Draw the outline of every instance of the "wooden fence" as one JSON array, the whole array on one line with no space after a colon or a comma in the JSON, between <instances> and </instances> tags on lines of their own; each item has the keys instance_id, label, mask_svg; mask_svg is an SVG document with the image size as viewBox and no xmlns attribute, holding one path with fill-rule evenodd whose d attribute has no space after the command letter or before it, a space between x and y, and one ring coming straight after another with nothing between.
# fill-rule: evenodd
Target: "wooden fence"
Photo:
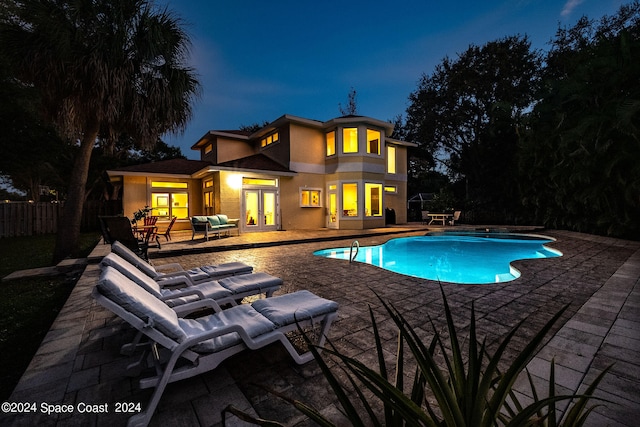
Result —
<instances>
[{"instance_id":1,"label":"wooden fence","mask_svg":"<svg viewBox=\"0 0 640 427\"><path fill-rule=\"evenodd\" d=\"M62 212L62 204L54 203L8 202L0 203L0 237L29 236L31 235L55 233L57 229L59 218Z\"/></svg>"},{"instance_id":2,"label":"wooden fence","mask_svg":"<svg viewBox=\"0 0 640 427\"><path fill-rule=\"evenodd\" d=\"M0 202L0 238L4 237L27 236L42 234L56 233L59 221L63 212L63 203L56 203L10 202ZM90 201L85 204L81 226L83 231L99 231L98 215L116 215L121 213L122 209L121 201Z\"/></svg>"}]
</instances>

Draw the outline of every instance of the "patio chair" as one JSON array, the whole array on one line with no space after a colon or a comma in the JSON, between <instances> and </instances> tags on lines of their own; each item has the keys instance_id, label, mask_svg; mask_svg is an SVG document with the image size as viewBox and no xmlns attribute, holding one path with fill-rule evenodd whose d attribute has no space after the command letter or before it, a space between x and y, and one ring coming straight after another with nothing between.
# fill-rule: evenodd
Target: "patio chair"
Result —
<instances>
[{"instance_id":1,"label":"patio chair","mask_svg":"<svg viewBox=\"0 0 640 427\"><path fill-rule=\"evenodd\" d=\"M264 273L255 273L228 277L217 280L211 280L184 287L173 287L165 281L156 281L115 253L110 253L102 259L101 266L114 268L129 279L171 307L203 299L213 299L218 307L213 306L219 310L219 305L229 304L236 305L236 301L241 300L245 297L257 295L264 293L267 297L271 297L275 291L279 289L283 282L280 278Z\"/></svg>"},{"instance_id":2,"label":"patio chair","mask_svg":"<svg viewBox=\"0 0 640 427\"><path fill-rule=\"evenodd\" d=\"M450 220L448 221L449 225L455 225L455 222L459 220L461 213L461 211L454 211L454 212Z\"/></svg>"},{"instance_id":3,"label":"patio chair","mask_svg":"<svg viewBox=\"0 0 640 427\"><path fill-rule=\"evenodd\" d=\"M422 224L427 224L430 220L431 219L428 214L429 214L429 211L424 210L422 211L421 212L421 216Z\"/></svg>"},{"instance_id":4,"label":"patio chair","mask_svg":"<svg viewBox=\"0 0 640 427\"><path fill-rule=\"evenodd\" d=\"M191 311L191 307L183 306L185 312L177 313L112 268L106 266L92 294L96 301L149 338L153 345L149 347L148 356L153 358L156 369L151 377L139 379L140 389L155 387L153 393L144 411L131 417L128 422L128 426L145 426L149 423L167 385L172 382L193 377L212 370L228 358L248 348L253 350L262 348L272 343L280 342L296 363L303 364L313 359L311 352L299 354L284 334L305 327L319 325L317 347L323 345L331 324L337 313L338 304L315 295L307 291L301 291L238 306L207 316L194 319L179 317Z\"/></svg>"},{"instance_id":5,"label":"patio chair","mask_svg":"<svg viewBox=\"0 0 640 427\"><path fill-rule=\"evenodd\" d=\"M252 273L253 267L241 262L233 262L214 265L209 265L186 270L178 263L171 263L158 266L154 266L144 259L141 259L136 253L126 246L118 242L114 242L111 247L112 251L142 271L151 278L157 281L167 281L174 284L183 283L187 285L195 284L200 282L229 276Z\"/></svg>"},{"instance_id":6,"label":"patio chair","mask_svg":"<svg viewBox=\"0 0 640 427\"><path fill-rule=\"evenodd\" d=\"M173 226L177 218L177 217L174 216L171 220L166 230L161 234L160 235L165 237L166 241L167 241L171 240L170 233Z\"/></svg>"},{"instance_id":7,"label":"patio chair","mask_svg":"<svg viewBox=\"0 0 640 427\"><path fill-rule=\"evenodd\" d=\"M102 219L106 228L107 235L108 235L112 244L117 241L122 245L126 247L140 258L147 260L149 244L148 239L152 237L150 235L146 236L146 239L138 239L134 234L132 229L130 220L126 217L118 216L103 216Z\"/></svg>"}]
</instances>

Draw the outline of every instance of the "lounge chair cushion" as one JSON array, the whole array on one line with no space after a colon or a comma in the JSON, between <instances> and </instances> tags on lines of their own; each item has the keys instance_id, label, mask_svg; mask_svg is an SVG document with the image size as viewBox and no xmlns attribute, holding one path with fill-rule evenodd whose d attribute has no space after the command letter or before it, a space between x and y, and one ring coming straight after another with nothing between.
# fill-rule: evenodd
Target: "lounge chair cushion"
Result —
<instances>
[{"instance_id":1,"label":"lounge chair cushion","mask_svg":"<svg viewBox=\"0 0 640 427\"><path fill-rule=\"evenodd\" d=\"M112 252L103 258L101 262L102 266L110 266L117 270L122 274L142 287L148 292L158 298L162 298L162 294L160 285L147 275L142 272L137 265L133 265L129 263L117 254Z\"/></svg>"},{"instance_id":2,"label":"lounge chair cushion","mask_svg":"<svg viewBox=\"0 0 640 427\"><path fill-rule=\"evenodd\" d=\"M268 298L255 301L251 305L254 309L278 326L291 325L296 319L300 321L309 319L324 314L337 311L338 305L336 302L322 298L306 290L303 290L292 293L283 295L276 298ZM298 307L295 311L291 310L291 307Z\"/></svg>"},{"instance_id":3,"label":"lounge chair cushion","mask_svg":"<svg viewBox=\"0 0 640 427\"><path fill-rule=\"evenodd\" d=\"M164 334L178 342L182 342L188 336L182 329L175 311L151 294L140 287L131 284L131 280L126 277L110 266L106 266L102 271L101 276L97 284L98 290L105 296L123 308L154 327Z\"/></svg>"},{"instance_id":4,"label":"lounge chair cushion","mask_svg":"<svg viewBox=\"0 0 640 427\"><path fill-rule=\"evenodd\" d=\"M257 286L259 290L281 286L283 282L281 278L275 277L263 272L256 272L258 273L247 274L227 277L218 280L219 284L230 291L234 294L238 294L250 291L254 291Z\"/></svg>"},{"instance_id":5,"label":"lounge chair cushion","mask_svg":"<svg viewBox=\"0 0 640 427\"><path fill-rule=\"evenodd\" d=\"M228 216L223 214L216 214L216 215L218 219L220 224L222 225L226 225L228 222Z\"/></svg>"},{"instance_id":6,"label":"lounge chair cushion","mask_svg":"<svg viewBox=\"0 0 640 427\"><path fill-rule=\"evenodd\" d=\"M184 293L194 289L200 292L206 298L210 298L217 300L231 296L232 292L215 281L202 282L192 286L184 288L172 289L162 288L160 284L142 272L114 253L110 253L102 259L102 265L107 265L113 267L126 277L157 297L168 300L167 304L173 306L199 300L201 298L196 295L183 295Z\"/></svg>"},{"instance_id":7,"label":"lounge chair cushion","mask_svg":"<svg viewBox=\"0 0 640 427\"><path fill-rule=\"evenodd\" d=\"M117 241L112 243L112 251L117 254L131 264L140 269L146 274L151 277L157 276L158 274L152 266L144 260L138 256L132 251L128 247Z\"/></svg>"},{"instance_id":8,"label":"lounge chair cushion","mask_svg":"<svg viewBox=\"0 0 640 427\"><path fill-rule=\"evenodd\" d=\"M230 308L209 316L192 319L179 319L180 326L188 337L195 336L221 328L236 325L240 325L252 339L275 329L275 325L259 313L248 304L244 304ZM220 351L237 344L242 341L238 333L232 332L202 342L193 347L192 350L202 353L211 353Z\"/></svg>"},{"instance_id":9,"label":"lounge chair cushion","mask_svg":"<svg viewBox=\"0 0 640 427\"><path fill-rule=\"evenodd\" d=\"M191 273L200 270L205 273L209 276L212 277L235 274L247 274L253 272L253 267L244 263L240 262L232 262L215 265L203 266L192 270L188 270L190 275Z\"/></svg>"}]
</instances>

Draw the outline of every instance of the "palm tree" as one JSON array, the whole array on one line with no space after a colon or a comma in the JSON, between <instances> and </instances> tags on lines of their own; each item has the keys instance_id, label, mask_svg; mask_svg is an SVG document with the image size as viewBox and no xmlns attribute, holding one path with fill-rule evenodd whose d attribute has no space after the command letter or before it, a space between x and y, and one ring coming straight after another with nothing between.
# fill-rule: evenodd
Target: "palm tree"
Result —
<instances>
[{"instance_id":1,"label":"palm tree","mask_svg":"<svg viewBox=\"0 0 640 427\"><path fill-rule=\"evenodd\" d=\"M64 216L59 225L54 260L58 261L72 252L79 237L81 218L91 154L98 141L109 141L122 134L130 135L143 147L153 146L159 135L168 132L181 132L192 115L191 102L199 95L200 87L193 70L185 65L189 53L190 39L181 27L182 21L166 9L159 10L148 0L36 0L11 3L15 8L2 19L1 42L14 67L16 77L24 84L34 86L39 92L45 116L58 126L59 131L78 147L65 203Z\"/></svg>"}]
</instances>

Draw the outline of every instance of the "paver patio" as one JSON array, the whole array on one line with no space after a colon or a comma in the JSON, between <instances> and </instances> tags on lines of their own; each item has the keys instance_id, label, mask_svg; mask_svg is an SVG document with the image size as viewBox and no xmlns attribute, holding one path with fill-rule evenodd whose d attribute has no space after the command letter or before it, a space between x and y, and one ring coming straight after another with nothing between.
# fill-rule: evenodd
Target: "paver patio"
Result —
<instances>
[{"instance_id":1,"label":"paver patio","mask_svg":"<svg viewBox=\"0 0 640 427\"><path fill-rule=\"evenodd\" d=\"M525 320L504 357L507 361L515 357L537 330L565 304L570 306L529 368L538 383L543 384L550 359L555 356L557 381L561 387L583 387L612 361L617 362L597 394L615 402L596 409L588 425L635 426L640 416L640 291L640 242L560 231L543 232L558 240L549 245L563 252L563 257L515 262L523 277L512 282L478 286L442 285L461 332L467 330L472 302L475 307L480 337L486 336L490 349L520 321ZM367 265L312 256L315 249L349 246L354 237L322 230L312 233L281 232L275 240L296 240L295 244L272 246L246 235L211 242L206 252L204 242L179 241L162 246L164 251L181 249L175 256L156 258L155 263L179 262L186 267L240 260L285 280L280 294L305 289L340 303L338 319L334 322L329 337L340 351L373 364L376 360L368 307L374 308L390 362L397 342L395 332L374 292L400 309L409 322L428 340L433 333L426 318L432 317L438 330L443 327L443 304L437 282L400 275ZM98 265L89 265L9 401L73 405L73 413L47 415L39 412L21 415L0 415L1 425L124 425L130 414L114 413L118 402L147 402L151 391L136 389L136 379L125 376L125 366L134 359L119 355L119 346L134 336L132 331L88 296L99 273ZM310 425L296 410L259 387L265 385L314 406L340 422L337 402L315 362L298 367L277 344L261 350L241 352L210 373L169 385L150 425L219 425L221 409L230 404L263 417L294 426ZM396 236L423 234L423 230L394 235L374 234L357 238L361 245L378 244ZM79 403L107 404L109 413L84 414L77 411ZM336 241L303 241L327 237ZM243 424L233 417L227 425ZM240 246L253 240L251 250Z\"/></svg>"}]
</instances>

